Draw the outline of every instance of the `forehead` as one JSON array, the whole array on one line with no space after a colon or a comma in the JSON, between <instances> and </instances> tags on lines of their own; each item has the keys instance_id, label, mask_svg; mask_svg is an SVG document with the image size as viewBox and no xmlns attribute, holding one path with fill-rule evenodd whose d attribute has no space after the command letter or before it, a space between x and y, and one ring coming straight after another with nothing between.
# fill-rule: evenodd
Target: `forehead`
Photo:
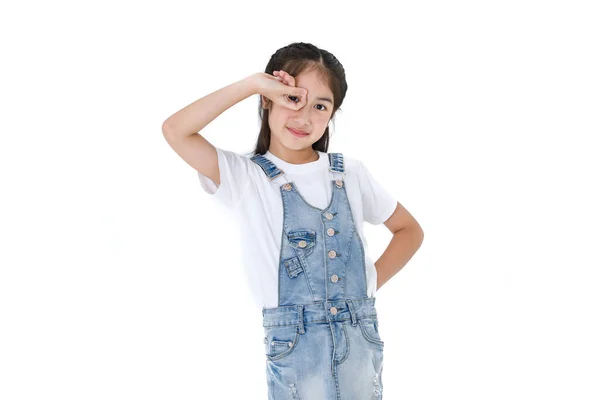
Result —
<instances>
[{"instance_id":1,"label":"forehead","mask_svg":"<svg viewBox=\"0 0 600 400\"><path fill-rule=\"evenodd\" d=\"M302 87L308 89L309 95L320 96L331 96L333 95L330 89L323 80L322 76L318 72L314 70L304 71L295 77L294 76L295 82L297 87Z\"/></svg>"}]
</instances>

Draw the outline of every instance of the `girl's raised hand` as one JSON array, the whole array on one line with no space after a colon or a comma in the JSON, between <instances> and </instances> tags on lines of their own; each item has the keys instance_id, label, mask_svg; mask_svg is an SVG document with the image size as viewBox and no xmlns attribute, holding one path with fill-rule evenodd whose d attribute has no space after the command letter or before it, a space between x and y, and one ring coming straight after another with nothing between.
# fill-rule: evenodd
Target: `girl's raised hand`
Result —
<instances>
[{"instance_id":1,"label":"girl's raised hand","mask_svg":"<svg viewBox=\"0 0 600 400\"><path fill-rule=\"evenodd\" d=\"M297 88L295 85L295 78L283 71L274 71L273 75L266 73L257 73L259 92L262 96L266 97L275 103L290 109L297 110L301 109L307 102L307 90L303 88Z\"/></svg>"}]
</instances>

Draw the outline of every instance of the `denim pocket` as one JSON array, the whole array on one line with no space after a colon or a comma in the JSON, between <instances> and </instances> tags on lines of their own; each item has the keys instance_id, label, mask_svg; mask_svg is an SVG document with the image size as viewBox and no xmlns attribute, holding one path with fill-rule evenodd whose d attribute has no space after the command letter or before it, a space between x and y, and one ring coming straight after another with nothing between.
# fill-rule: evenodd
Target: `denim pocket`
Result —
<instances>
[{"instance_id":1,"label":"denim pocket","mask_svg":"<svg viewBox=\"0 0 600 400\"><path fill-rule=\"evenodd\" d=\"M292 353L297 344L299 336L297 325L288 325L286 326L265 327L265 337L264 341L265 345L265 354L267 358L272 361L281 359Z\"/></svg>"},{"instance_id":2,"label":"denim pocket","mask_svg":"<svg viewBox=\"0 0 600 400\"><path fill-rule=\"evenodd\" d=\"M290 278L294 278L298 276L303 270L302 264L296 255L295 257L292 257L282 261L283 264Z\"/></svg>"},{"instance_id":3,"label":"denim pocket","mask_svg":"<svg viewBox=\"0 0 600 400\"><path fill-rule=\"evenodd\" d=\"M377 318L362 318L358 320L364 338L369 342L382 347L385 345L381 338L378 329L378 323Z\"/></svg>"},{"instance_id":4,"label":"denim pocket","mask_svg":"<svg viewBox=\"0 0 600 400\"><path fill-rule=\"evenodd\" d=\"M298 255L302 254L305 256L309 255L314 251L314 247L316 243L316 231L309 229L295 229L287 232L287 238L289 243L294 249Z\"/></svg>"}]
</instances>

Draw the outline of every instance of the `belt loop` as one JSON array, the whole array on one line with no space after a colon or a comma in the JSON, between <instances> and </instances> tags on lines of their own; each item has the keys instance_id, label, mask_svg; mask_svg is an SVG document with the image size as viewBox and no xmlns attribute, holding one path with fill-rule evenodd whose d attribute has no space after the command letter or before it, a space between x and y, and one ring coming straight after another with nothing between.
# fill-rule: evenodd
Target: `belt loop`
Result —
<instances>
[{"instance_id":1,"label":"belt loop","mask_svg":"<svg viewBox=\"0 0 600 400\"><path fill-rule=\"evenodd\" d=\"M355 312L354 305L351 299L347 299L346 302L348 305L349 310L351 314L352 325L355 326L356 326L357 322L356 314Z\"/></svg>"},{"instance_id":2,"label":"belt loop","mask_svg":"<svg viewBox=\"0 0 600 400\"><path fill-rule=\"evenodd\" d=\"M298 310L298 325L300 335L305 333L304 326L304 305L299 305L297 306Z\"/></svg>"}]
</instances>

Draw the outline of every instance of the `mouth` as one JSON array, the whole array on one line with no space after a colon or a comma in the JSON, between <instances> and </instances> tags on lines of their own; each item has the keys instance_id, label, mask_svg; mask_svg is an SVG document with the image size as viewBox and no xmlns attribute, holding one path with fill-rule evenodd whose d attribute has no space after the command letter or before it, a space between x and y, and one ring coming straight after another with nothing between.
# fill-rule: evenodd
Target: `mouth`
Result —
<instances>
[{"instance_id":1,"label":"mouth","mask_svg":"<svg viewBox=\"0 0 600 400\"><path fill-rule=\"evenodd\" d=\"M299 137L305 137L309 135L308 133L302 131L298 131L288 127L287 128L294 136Z\"/></svg>"}]
</instances>

